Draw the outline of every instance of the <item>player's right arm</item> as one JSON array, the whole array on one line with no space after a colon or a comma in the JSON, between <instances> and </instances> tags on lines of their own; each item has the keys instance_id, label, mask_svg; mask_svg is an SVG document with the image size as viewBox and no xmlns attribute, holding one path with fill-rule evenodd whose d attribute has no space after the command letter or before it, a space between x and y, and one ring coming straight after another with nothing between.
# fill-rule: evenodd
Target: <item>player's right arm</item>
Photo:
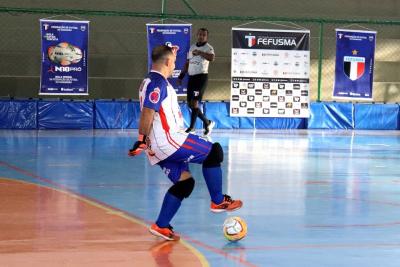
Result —
<instances>
[{"instance_id":1,"label":"player's right arm","mask_svg":"<svg viewBox=\"0 0 400 267\"><path fill-rule=\"evenodd\" d=\"M189 60L187 60L178 78L178 85L181 85L183 79L188 71L189 65Z\"/></svg>"},{"instance_id":2,"label":"player's right arm","mask_svg":"<svg viewBox=\"0 0 400 267\"><path fill-rule=\"evenodd\" d=\"M141 95L143 98L143 104L140 117L138 130L139 134L138 139L133 146L129 151L128 155L133 156L139 155L142 151L147 149L150 145L147 137L148 137L151 131L155 113L158 112L161 106L161 102L165 99L167 95L166 84L155 81L151 81L147 86L147 88L144 88L143 95Z\"/></svg>"}]
</instances>

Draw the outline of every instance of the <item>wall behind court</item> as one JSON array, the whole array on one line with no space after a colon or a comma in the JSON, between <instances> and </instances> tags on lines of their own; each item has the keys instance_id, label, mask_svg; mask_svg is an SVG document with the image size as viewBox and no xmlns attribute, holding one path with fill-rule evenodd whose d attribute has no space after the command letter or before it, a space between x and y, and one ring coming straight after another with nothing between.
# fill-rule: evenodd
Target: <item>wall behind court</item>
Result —
<instances>
[{"instance_id":1,"label":"wall behind court","mask_svg":"<svg viewBox=\"0 0 400 267\"><path fill-rule=\"evenodd\" d=\"M216 50L216 60L210 65L209 86L205 96L205 100L230 100L230 67L231 27L257 20L273 20L277 18L286 21L278 23L293 26L292 23L311 30L311 100L331 101L334 74L335 46L335 28L342 28L354 22L353 28L369 28L378 32L375 61L374 90L374 102L400 102L400 33L399 8L397 1L383 0L387 5L367 6L363 0L360 12L351 14L351 10L357 8L357 1L343 1L341 6L324 6L318 1L312 6L302 1L305 6L287 1L261 6L259 1L219 1L213 9L197 2L191 6L192 10L185 6L183 1L169 0L167 10L160 10L160 1L121 1L121 5L117 7L109 4L114 1L96 1L96 7L87 3L95 1L68 1L68 5L43 0L40 5L34 1L17 1L24 2L23 8L12 1L3 1L2 5L10 9L0 8L0 97L38 97L40 68L40 38L39 19L65 13L90 21L89 60L89 97L73 97L82 99L127 98L137 99L137 88L147 70L146 23L165 18L165 22L176 22L172 19L179 19L193 24L193 28L206 27L210 30L210 42ZM285 28L272 23L260 22L247 25L246 27ZM344 13L339 13L345 5L349 5ZM79 9L78 15L70 11ZM283 17L275 17L278 13ZM103 10L98 13L93 10ZM63 15L59 18L69 18ZM385 19L385 15L391 19ZM228 4L224 6L221 2Z\"/></svg>"}]
</instances>

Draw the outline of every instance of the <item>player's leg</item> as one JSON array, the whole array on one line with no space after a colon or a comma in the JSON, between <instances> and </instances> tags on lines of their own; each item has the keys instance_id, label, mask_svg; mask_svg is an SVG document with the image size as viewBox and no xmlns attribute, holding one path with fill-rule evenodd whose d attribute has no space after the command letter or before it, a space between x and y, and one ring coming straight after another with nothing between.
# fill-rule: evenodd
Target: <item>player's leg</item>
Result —
<instances>
[{"instance_id":1,"label":"player's leg","mask_svg":"<svg viewBox=\"0 0 400 267\"><path fill-rule=\"evenodd\" d=\"M225 194L222 194L222 173L221 164L223 161L223 149L219 143L213 143L212 148L207 157L203 162L203 175L205 180L212 200L210 209L214 212L233 211L241 208L243 204L241 200L234 200L229 196Z\"/></svg>"},{"instance_id":2,"label":"player's leg","mask_svg":"<svg viewBox=\"0 0 400 267\"><path fill-rule=\"evenodd\" d=\"M190 157L190 162L195 163L202 164L203 175L212 201L211 206L211 211L215 212L232 211L240 208L243 205L241 200L233 200L227 195L222 194L222 173L221 164L223 161L223 149L219 143L212 143L203 138L196 135L189 134L182 147L186 152L185 158Z\"/></svg>"},{"instance_id":3,"label":"player's leg","mask_svg":"<svg viewBox=\"0 0 400 267\"><path fill-rule=\"evenodd\" d=\"M191 175L188 168L188 164L184 162L175 162L166 160L159 163L160 166L174 184L169 189L166 193L163 202L159 215L155 223L149 229L151 233L162 238L173 241L179 240L179 237L173 230L170 222L179 209L184 198L189 197L194 187L195 182Z\"/></svg>"},{"instance_id":4,"label":"player's leg","mask_svg":"<svg viewBox=\"0 0 400 267\"><path fill-rule=\"evenodd\" d=\"M197 93L195 87L195 82L196 78L193 76L189 76L187 91L187 103L191 111L190 123L189 128L186 129L186 132L189 133L194 133L195 129L195 125L198 114L198 109L194 107L196 103L194 101L195 96Z\"/></svg>"},{"instance_id":5,"label":"player's leg","mask_svg":"<svg viewBox=\"0 0 400 267\"><path fill-rule=\"evenodd\" d=\"M202 120L203 123L204 133L206 136L210 134L215 124L215 123L207 118L203 113L199 106L199 105L202 101L203 96L208 84L208 74L202 74L198 75L197 83L198 93L195 99L196 101L195 105L194 106L198 109L197 113L198 117Z\"/></svg>"}]
</instances>

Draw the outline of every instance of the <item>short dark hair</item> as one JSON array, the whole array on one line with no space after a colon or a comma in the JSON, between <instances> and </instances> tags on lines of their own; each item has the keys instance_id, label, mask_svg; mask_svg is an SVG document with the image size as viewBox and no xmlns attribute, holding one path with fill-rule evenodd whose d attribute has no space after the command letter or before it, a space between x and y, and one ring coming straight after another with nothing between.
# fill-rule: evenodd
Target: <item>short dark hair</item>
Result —
<instances>
[{"instance_id":1,"label":"short dark hair","mask_svg":"<svg viewBox=\"0 0 400 267\"><path fill-rule=\"evenodd\" d=\"M209 35L209 32L207 28L200 28L199 27L198 32L201 31L207 32L207 35Z\"/></svg>"},{"instance_id":2,"label":"short dark hair","mask_svg":"<svg viewBox=\"0 0 400 267\"><path fill-rule=\"evenodd\" d=\"M153 63L155 63L166 57L171 54L173 54L173 51L171 47L166 45L162 45L155 47L152 51L151 58Z\"/></svg>"}]
</instances>

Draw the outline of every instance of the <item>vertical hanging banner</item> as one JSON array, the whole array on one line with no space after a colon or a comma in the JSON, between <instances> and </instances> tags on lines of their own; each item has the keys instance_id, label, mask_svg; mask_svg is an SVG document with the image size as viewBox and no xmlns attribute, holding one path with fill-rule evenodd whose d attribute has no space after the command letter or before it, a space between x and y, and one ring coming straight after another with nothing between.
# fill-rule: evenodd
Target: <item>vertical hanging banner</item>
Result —
<instances>
[{"instance_id":1,"label":"vertical hanging banner","mask_svg":"<svg viewBox=\"0 0 400 267\"><path fill-rule=\"evenodd\" d=\"M88 95L88 68L87 64L88 48L88 43L89 21L74 21L52 20L40 19L41 37L41 47L42 57L41 72L40 95Z\"/></svg>"},{"instance_id":2,"label":"vertical hanging banner","mask_svg":"<svg viewBox=\"0 0 400 267\"><path fill-rule=\"evenodd\" d=\"M374 58L376 39L376 31L360 31L341 29L336 29L336 55L335 76L335 80L333 93L333 97L357 99L372 99L373 72L374 66Z\"/></svg>"},{"instance_id":3,"label":"vertical hanging banner","mask_svg":"<svg viewBox=\"0 0 400 267\"><path fill-rule=\"evenodd\" d=\"M174 71L172 77L168 79L172 86L175 88L177 95L186 95L188 78L186 74L185 78L184 78L180 86L177 81L179 76L185 65L187 60L187 55L189 51L190 46L191 30L191 24L146 24L147 28L148 48L148 70L150 71L152 62L151 59L151 52L154 47L161 45L166 45L177 48L176 66Z\"/></svg>"},{"instance_id":4,"label":"vertical hanging banner","mask_svg":"<svg viewBox=\"0 0 400 267\"><path fill-rule=\"evenodd\" d=\"M231 96L230 115L248 117L293 117L302 118L309 117L309 86L310 64L310 30L283 30L232 28L232 34L233 40L231 70Z\"/></svg>"}]
</instances>

